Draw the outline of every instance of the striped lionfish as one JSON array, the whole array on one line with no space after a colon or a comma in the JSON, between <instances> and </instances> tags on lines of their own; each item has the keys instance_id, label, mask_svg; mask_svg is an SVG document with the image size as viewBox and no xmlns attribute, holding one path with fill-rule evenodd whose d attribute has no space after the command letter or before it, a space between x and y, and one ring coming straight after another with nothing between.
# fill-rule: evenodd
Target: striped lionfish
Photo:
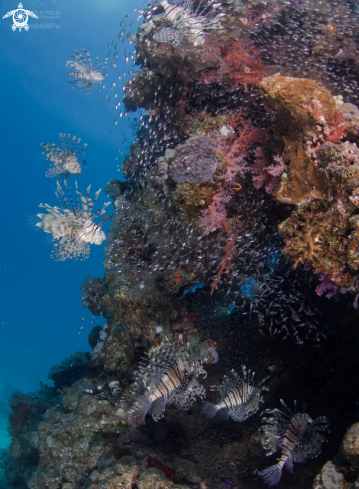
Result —
<instances>
[{"instance_id":1,"label":"striped lionfish","mask_svg":"<svg viewBox=\"0 0 359 489\"><path fill-rule=\"evenodd\" d=\"M186 411L190 408L197 396L203 400L206 396L204 387L198 383L197 379L200 375L207 376L201 362L189 360L188 352L177 353L166 337L161 346L152 350L148 357L148 362L141 363L137 378L133 388L131 397L133 401L123 398L121 403L126 412L126 416L130 418L136 418L138 424L143 423L147 413L152 413L152 418L156 421L164 415L166 405L173 405L178 409Z\"/></svg>"},{"instance_id":2,"label":"striped lionfish","mask_svg":"<svg viewBox=\"0 0 359 489\"><path fill-rule=\"evenodd\" d=\"M74 54L69 55L77 61L67 61L66 67L74 71L67 73L71 79L67 82L79 91L86 94L92 92L95 82L100 82L104 80L103 74L105 70L105 65L101 63L98 64L98 58L96 58L95 66L92 65L92 61L89 52L85 49L81 50L86 54L87 60L85 58L82 54L75 50L74 49Z\"/></svg>"},{"instance_id":3,"label":"striped lionfish","mask_svg":"<svg viewBox=\"0 0 359 489\"><path fill-rule=\"evenodd\" d=\"M76 136L71 137L69 133L68 135L60 133L59 136L61 149L54 144L41 143L40 145L46 150L43 154L49 162L49 168L45 175L48 177L56 177L61 180L62 179L67 180L71 174L80 174L82 165L86 164L86 161L79 161L79 158L84 155L84 151L88 144L84 144L80 150L80 144L81 140L79 137L76 142Z\"/></svg>"},{"instance_id":4,"label":"striped lionfish","mask_svg":"<svg viewBox=\"0 0 359 489\"><path fill-rule=\"evenodd\" d=\"M193 44L195 46L204 44L205 38L205 30L222 29L223 27L220 22L220 18L224 16L224 13L220 13L211 19L207 18L205 14L210 10L215 10L222 4L219 2L215 3L215 0L210 0L202 12L199 14L199 10L202 5L201 1L195 11L193 11L193 2L190 0L185 0L182 2L182 6L170 4L167 0L162 0L156 5L163 7L164 12L154 16L155 19L164 18L172 23L173 27L181 31L186 41ZM158 35L156 39L160 40Z\"/></svg>"},{"instance_id":5,"label":"striped lionfish","mask_svg":"<svg viewBox=\"0 0 359 489\"><path fill-rule=\"evenodd\" d=\"M52 235L55 246L51 256L56 260L65 260L69 258L79 258L84 259L88 258L90 251L89 244L101 244L106 238L105 233L100 229L108 216L104 217L99 225L95 224L93 220L101 215L105 214L105 209L111 202L105 203L96 213L92 214L93 207L97 200L101 189L96 192L93 200L89 199L90 185L84 197L78 190L76 181L75 184L77 199L77 209L75 205L65 181L64 184L68 194L68 199L58 181L57 186L56 195L60 203L61 207L52 207L47 204L41 204L38 206L47 210L48 214L36 214L42 220L35 225ZM80 206L81 199L82 209Z\"/></svg>"},{"instance_id":6,"label":"striped lionfish","mask_svg":"<svg viewBox=\"0 0 359 489\"><path fill-rule=\"evenodd\" d=\"M254 374L247 370L245 366L242 366L243 372L243 379L239 374L233 370L230 371L232 378L224 377L224 380L220 386L212 386L211 390L220 392L220 402L215 404L204 402L202 408L203 414L209 419L214 417L217 413L221 419L226 420L230 417L236 421L242 422L259 410L259 404L264 401L260 393L268 387L262 387L264 383L269 377L266 377L261 383L256 386L253 383Z\"/></svg>"},{"instance_id":7,"label":"striped lionfish","mask_svg":"<svg viewBox=\"0 0 359 489\"><path fill-rule=\"evenodd\" d=\"M259 472L258 473L270 487L279 483L284 465L289 472L293 473L293 462L302 463L308 458L314 458L320 454L322 442L328 441L322 433L329 433L328 424L328 419L325 417L320 417L313 421L307 413L300 414L292 412L281 399L281 402L287 412L283 412L278 409L264 411L263 415L272 415L270 418L263 417L263 421L268 423L261 427L262 435L262 444L265 449L270 451L267 456L271 455L281 449L282 453L278 463Z\"/></svg>"}]
</instances>

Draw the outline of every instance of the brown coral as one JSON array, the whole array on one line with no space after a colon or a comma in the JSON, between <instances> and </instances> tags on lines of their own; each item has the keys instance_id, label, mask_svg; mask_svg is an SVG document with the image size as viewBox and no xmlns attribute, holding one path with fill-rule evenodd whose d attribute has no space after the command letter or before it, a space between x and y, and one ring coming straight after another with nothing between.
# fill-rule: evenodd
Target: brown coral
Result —
<instances>
[{"instance_id":1,"label":"brown coral","mask_svg":"<svg viewBox=\"0 0 359 489\"><path fill-rule=\"evenodd\" d=\"M308 215L304 222L298 221L296 232L297 236L292 239L287 241L287 245L284 252L294 260L294 268L300 263L304 264L305 262L317 263L323 255L325 243L331 229L331 221L328 217L324 215L322 220L318 222L318 216L316 216L315 225L313 221L313 216ZM284 221L279 227L279 231L282 232L288 225L287 221Z\"/></svg>"},{"instance_id":2,"label":"brown coral","mask_svg":"<svg viewBox=\"0 0 359 489\"><path fill-rule=\"evenodd\" d=\"M315 128L316 120L313 114L307 109L312 106L314 98L320 101L322 109L321 113L327 121L334 114L335 108L334 100L330 92L313 80L287 77L278 74L265 78L260 85L260 92L265 102L277 113L277 125L276 130L283 142L284 146L283 156L284 160L289 166L288 177L282 180L281 186L276 195L277 200L284 203L301 204L312 198L323 199L330 184L326 175L307 155L303 144L303 136Z\"/></svg>"},{"instance_id":3,"label":"brown coral","mask_svg":"<svg viewBox=\"0 0 359 489\"><path fill-rule=\"evenodd\" d=\"M328 276L333 283L340 287L349 287L352 281L351 266L347 254L348 238L346 237L348 226L348 219L344 219L339 213L337 205L332 205L325 199L324 201L313 201L302 206L285 221L279 225L279 231L286 244L283 252L294 261L294 267L301 263L308 263L319 273Z\"/></svg>"},{"instance_id":4,"label":"brown coral","mask_svg":"<svg viewBox=\"0 0 359 489\"><path fill-rule=\"evenodd\" d=\"M204 184L183 183L178 185L174 193L174 199L178 206L186 211L190 217L198 217L200 210L205 207L206 203L210 203L211 198L215 192L214 190L220 185L213 182L210 183L208 182Z\"/></svg>"}]
</instances>

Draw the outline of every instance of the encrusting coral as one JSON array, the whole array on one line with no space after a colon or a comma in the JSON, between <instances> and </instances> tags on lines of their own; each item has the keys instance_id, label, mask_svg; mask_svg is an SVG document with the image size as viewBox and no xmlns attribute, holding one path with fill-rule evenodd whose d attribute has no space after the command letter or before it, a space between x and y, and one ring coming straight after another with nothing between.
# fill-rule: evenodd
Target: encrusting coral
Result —
<instances>
[{"instance_id":1,"label":"encrusting coral","mask_svg":"<svg viewBox=\"0 0 359 489\"><path fill-rule=\"evenodd\" d=\"M331 93L314 80L285 77L278 74L263 79L259 86L264 102L274 109L277 117L276 131L282 141L283 147L282 157L287 166L287 178L282 179L280 188L274 197L281 203L302 204L314 198L323 199L329 186L329 181L325 173L307 156L303 142L303 137L315 127L316 121L308 109L314 98L318 99L323 107L322 112L327 120L334 114L335 104Z\"/></svg>"}]
</instances>

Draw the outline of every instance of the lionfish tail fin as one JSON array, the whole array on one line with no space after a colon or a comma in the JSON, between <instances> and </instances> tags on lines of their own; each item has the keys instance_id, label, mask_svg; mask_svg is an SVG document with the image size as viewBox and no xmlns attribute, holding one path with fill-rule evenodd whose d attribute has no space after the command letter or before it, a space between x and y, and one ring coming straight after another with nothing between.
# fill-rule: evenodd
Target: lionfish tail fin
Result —
<instances>
[{"instance_id":1,"label":"lionfish tail fin","mask_svg":"<svg viewBox=\"0 0 359 489\"><path fill-rule=\"evenodd\" d=\"M268 468L258 472L258 475L263 478L265 483L272 487L279 483L279 482L281 478L282 470L279 466L280 465L275 465L268 467Z\"/></svg>"},{"instance_id":2,"label":"lionfish tail fin","mask_svg":"<svg viewBox=\"0 0 359 489\"><path fill-rule=\"evenodd\" d=\"M204 415L209 419L213 418L216 414L217 413L217 409L215 405L206 401L202 403L202 408L201 410Z\"/></svg>"}]
</instances>

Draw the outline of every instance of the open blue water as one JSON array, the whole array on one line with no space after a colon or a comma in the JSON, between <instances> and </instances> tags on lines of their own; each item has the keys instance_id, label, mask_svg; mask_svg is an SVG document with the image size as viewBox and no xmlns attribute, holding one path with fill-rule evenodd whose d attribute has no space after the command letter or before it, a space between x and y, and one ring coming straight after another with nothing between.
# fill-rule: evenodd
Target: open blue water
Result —
<instances>
[{"instance_id":1,"label":"open blue water","mask_svg":"<svg viewBox=\"0 0 359 489\"><path fill-rule=\"evenodd\" d=\"M58 204L55 194L56 181L45 176L47 165L40 146L42 142L59 144L58 133L65 132L79 137L88 145L85 157L88 163L78 178L79 190L84 191L90 183L93 193L99 188L104 189L109 179L121 176L116 172L118 151L126 151L133 138L128 118L122 118L114 127L115 111L114 104L106 100L103 91L100 95L96 89L89 95L82 94L66 85L67 71L66 64L73 50L88 49L94 62L97 56L104 62L108 52L108 44L118 35L120 21L129 13L128 23L133 19L135 28L137 14L133 9L143 6L141 1L131 0L131 5L123 0L59 0L55 3L26 0L22 6L38 14L39 19L29 18L29 24L52 24L51 26L12 31L12 18L2 19L7 12L17 8L18 0L8 0L0 2L0 79L1 149L0 153L1 175L0 207L1 211L0 254L0 448L7 446L10 440L7 433L9 399L15 389L25 393L39 388L39 379L46 381L50 367L76 351L89 351L87 336L93 325L86 309L82 305L79 287L87 276L103 276L104 246L92 246L90 258L83 262L68 261L55 263L50 257L52 246L45 244L45 234L28 224L30 216L35 216L40 211L37 204L46 203L53 206ZM126 65L119 48L119 57L116 69L122 74L134 67ZM102 191L99 203L109 200ZM103 318L95 318L95 324L103 324ZM43 17L50 12L55 18ZM72 175L69 184L75 183ZM117 91L122 94L122 84Z\"/></svg>"}]
</instances>

